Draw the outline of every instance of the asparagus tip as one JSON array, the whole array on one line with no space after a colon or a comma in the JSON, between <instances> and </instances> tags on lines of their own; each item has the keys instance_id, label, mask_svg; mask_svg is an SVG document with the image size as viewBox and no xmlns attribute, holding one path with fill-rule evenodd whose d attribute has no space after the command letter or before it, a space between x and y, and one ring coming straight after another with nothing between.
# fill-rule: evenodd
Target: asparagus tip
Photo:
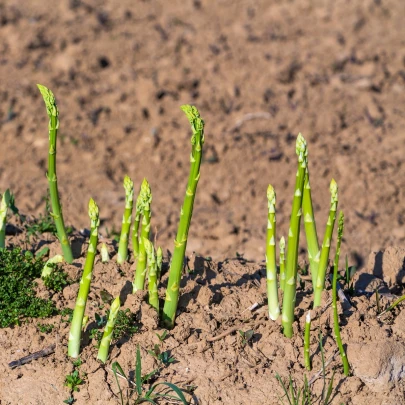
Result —
<instances>
[{"instance_id":1,"label":"asparagus tip","mask_svg":"<svg viewBox=\"0 0 405 405\"><path fill-rule=\"evenodd\" d=\"M133 192L134 184L130 177L127 174L124 178L123 185L127 196L132 194L133 196Z\"/></svg>"},{"instance_id":2,"label":"asparagus tip","mask_svg":"<svg viewBox=\"0 0 405 405\"><path fill-rule=\"evenodd\" d=\"M119 296L117 296L114 300L111 305L110 312L114 312L118 310L120 306L121 305Z\"/></svg>"},{"instance_id":3,"label":"asparagus tip","mask_svg":"<svg viewBox=\"0 0 405 405\"><path fill-rule=\"evenodd\" d=\"M309 310L306 316L306 323L311 323L311 314Z\"/></svg>"},{"instance_id":4,"label":"asparagus tip","mask_svg":"<svg viewBox=\"0 0 405 405\"><path fill-rule=\"evenodd\" d=\"M10 205L11 199L11 193L9 189L7 189L4 193L2 197L1 206L2 210L3 209L7 207L7 209Z\"/></svg>"},{"instance_id":5,"label":"asparagus tip","mask_svg":"<svg viewBox=\"0 0 405 405\"><path fill-rule=\"evenodd\" d=\"M331 203L336 203L338 198L338 186L335 180L332 178L330 185L331 201Z\"/></svg>"},{"instance_id":6,"label":"asparagus tip","mask_svg":"<svg viewBox=\"0 0 405 405\"><path fill-rule=\"evenodd\" d=\"M92 223L92 227L94 226L98 226L99 220L99 208L96 203L92 198L91 199L90 197L88 214L90 218Z\"/></svg>"},{"instance_id":7,"label":"asparagus tip","mask_svg":"<svg viewBox=\"0 0 405 405\"><path fill-rule=\"evenodd\" d=\"M36 84L42 96L46 106L48 116L51 117L53 114L53 116L57 116L58 114L58 110L56 104L55 97L52 91L46 87L40 84Z\"/></svg>"},{"instance_id":8,"label":"asparagus tip","mask_svg":"<svg viewBox=\"0 0 405 405\"><path fill-rule=\"evenodd\" d=\"M267 192L267 196L269 203L275 205L276 199L276 194L274 189L272 185L269 184L268 187Z\"/></svg>"},{"instance_id":9,"label":"asparagus tip","mask_svg":"<svg viewBox=\"0 0 405 405\"><path fill-rule=\"evenodd\" d=\"M279 246L280 250L284 251L285 247L285 239L283 235L280 239Z\"/></svg>"}]
</instances>

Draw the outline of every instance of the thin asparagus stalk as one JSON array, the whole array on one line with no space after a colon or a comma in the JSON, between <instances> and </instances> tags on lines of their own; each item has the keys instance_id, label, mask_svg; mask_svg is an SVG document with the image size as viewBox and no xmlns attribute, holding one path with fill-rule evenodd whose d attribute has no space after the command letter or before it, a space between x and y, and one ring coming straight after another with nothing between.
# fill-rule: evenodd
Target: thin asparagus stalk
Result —
<instances>
[{"instance_id":1,"label":"thin asparagus stalk","mask_svg":"<svg viewBox=\"0 0 405 405\"><path fill-rule=\"evenodd\" d=\"M120 300L119 296L114 299L111 305L109 317L104 330L103 336L100 343L97 359L105 363L108 357L109 349L113 334L115 323L118 313L120 306Z\"/></svg>"},{"instance_id":2,"label":"thin asparagus stalk","mask_svg":"<svg viewBox=\"0 0 405 405\"><path fill-rule=\"evenodd\" d=\"M274 188L269 184L267 192L268 204L268 223L267 230L266 253L266 262L267 284L268 306L269 316L271 320L276 320L280 314L280 311L278 299L277 276L276 259L276 248L275 244L276 232L276 211L275 207L276 201L276 196Z\"/></svg>"},{"instance_id":3,"label":"thin asparagus stalk","mask_svg":"<svg viewBox=\"0 0 405 405\"><path fill-rule=\"evenodd\" d=\"M73 258L72 252L65 228L58 191L56 169L56 148L57 134L59 126L59 121L58 117L59 113L56 103L54 95L51 90L39 84L37 84L45 103L49 120L49 145L47 178L48 178L52 210L51 214L54 219L57 231L58 237L60 241L64 258L67 263L73 263Z\"/></svg>"},{"instance_id":4,"label":"thin asparagus stalk","mask_svg":"<svg viewBox=\"0 0 405 405\"><path fill-rule=\"evenodd\" d=\"M295 190L290 221L286 268L286 279L284 287L284 292L282 314L282 318L283 332L286 337L292 337L293 332L292 325L294 318L294 313L296 293L297 268L300 224L302 213L302 198L307 166L307 148L305 139L299 133L296 143L296 151L298 158L298 168L296 176Z\"/></svg>"},{"instance_id":5,"label":"thin asparagus stalk","mask_svg":"<svg viewBox=\"0 0 405 405\"><path fill-rule=\"evenodd\" d=\"M330 248L335 221L336 217L336 213L338 201L338 187L336 182L333 178L330 184L331 201L329 214L322 246L318 270L317 275L316 283L314 287L314 308L315 308L321 305L321 298L324 287L326 272L328 264Z\"/></svg>"},{"instance_id":6,"label":"thin asparagus stalk","mask_svg":"<svg viewBox=\"0 0 405 405\"><path fill-rule=\"evenodd\" d=\"M195 106L185 105L181 108L185 113L191 125L193 134L191 139L192 149L190 160L191 165L187 188L182 208L180 214L180 219L176 238L174 244L174 249L172 261L170 267L168 284L163 312L163 320L168 328L173 328L178 303L180 283L186 248L189 228L192 216L194 200L200 175L200 169L202 154L202 149L204 142L204 122Z\"/></svg>"},{"instance_id":7,"label":"thin asparagus stalk","mask_svg":"<svg viewBox=\"0 0 405 405\"><path fill-rule=\"evenodd\" d=\"M309 310L306 317L305 329L304 340L304 363L307 370L311 371L312 367L311 365L310 352L310 339L311 319L311 315Z\"/></svg>"},{"instance_id":8,"label":"thin asparagus stalk","mask_svg":"<svg viewBox=\"0 0 405 405\"><path fill-rule=\"evenodd\" d=\"M8 189L4 192L0 205L0 248L5 248L5 233L7 218L7 211L10 206L11 200L11 194L9 189Z\"/></svg>"},{"instance_id":9,"label":"thin asparagus stalk","mask_svg":"<svg viewBox=\"0 0 405 405\"><path fill-rule=\"evenodd\" d=\"M149 240L145 238L144 243L147 257L148 277L149 281L148 284L149 300L149 304L159 312L159 301L157 283L157 263L154 246Z\"/></svg>"},{"instance_id":10,"label":"thin asparagus stalk","mask_svg":"<svg viewBox=\"0 0 405 405\"><path fill-rule=\"evenodd\" d=\"M147 180L144 179L141 186L139 207L142 211L142 226L138 244L139 244L139 251L135 274L135 277L133 285L133 294L138 290L143 290L144 288L146 271L146 254L144 242L145 239L149 239L150 226L151 212L151 206L152 196L150 186Z\"/></svg>"},{"instance_id":11,"label":"thin asparagus stalk","mask_svg":"<svg viewBox=\"0 0 405 405\"><path fill-rule=\"evenodd\" d=\"M128 255L128 240L131 222L132 213L133 205L134 185L132 181L129 176L125 176L123 184L125 191L125 210L123 215L121 235L120 236L118 252L117 258L117 262L120 264L124 263L127 259Z\"/></svg>"},{"instance_id":12,"label":"thin asparagus stalk","mask_svg":"<svg viewBox=\"0 0 405 405\"><path fill-rule=\"evenodd\" d=\"M342 343L340 332L338 312L337 305L337 287L338 269L340 253L341 242L344 228L344 216L342 210L339 216L338 227L338 231L336 252L334 262L334 271L332 288L332 303L334 323L334 331L336 340L339 350L344 370L345 377L350 375L350 369L346 353Z\"/></svg>"},{"instance_id":13,"label":"thin asparagus stalk","mask_svg":"<svg viewBox=\"0 0 405 405\"><path fill-rule=\"evenodd\" d=\"M282 236L279 243L280 259L279 258L280 276L280 287L282 291L284 291L285 281L285 240L284 236Z\"/></svg>"},{"instance_id":14,"label":"thin asparagus stalk","mask_svg":"<svg viewBox=\"0 0 405 405\"><path fill-rule=\"evenodd\" d=\"M304 218L304 222L307 244L308 250L308 254L310 265L313 287L315 289L317 275L319 264L320 256L320 252L317 233L315 219L313 211L310 182L309 181L309 173L307 168L307 174L304 186L304 190L303 197L302 206Z\"/></svg>"},{"instance_id":15,"label":"thin asparagus stalk","mask_svg":"<svg viewBox=\"0 0 405 405\"><path fill-rule=\"evenodd\" d=\"M109 258L110 260L108 249L105 243L103 243L101 247L101 257L102 263L106 263L109 262Z\"/></svg>"},{"instance_id":16,"label":"thin asparagus stalk","mask_svg":"<svg viewBox=\"0 0 405 405\"><path fill-rule=\"evenodd\" d=\"M159 282L161 275L163 260L163 252L161 248L162 247L158 247L156 256L157 266L157 282Z\"/></svg>"},{"instance_id":17,"label":"thin asparagus stalk","mask_svg":"<svg viewBox=\"0 0 405 405\"><path fill-rule=\"evenodd\" d=\"M97 250L99 218L99 208L93 199L90 199L89 204L89 215L91 222L90 240L85 263L75 307L74 309L70 332L69 334L68 351L68 355L74 358L78 357L80 350L81 327L84 314L91 281L95 257Z\"/></svg>"},{"instance_id":18,"label":"thin asparagus stalk","mask_svg":"<svg viewBox=\"0 0 405 405\"><path fill-rule=\"evenodd\" d=\"M142 189L138 195L136 203L135 214L134 222L132 230L132 239L133 249L134 259L137 260L139 253L139 228L142 212L142 208L143 204L142 197L141 193Z\"/></svg>"}]
</instances>

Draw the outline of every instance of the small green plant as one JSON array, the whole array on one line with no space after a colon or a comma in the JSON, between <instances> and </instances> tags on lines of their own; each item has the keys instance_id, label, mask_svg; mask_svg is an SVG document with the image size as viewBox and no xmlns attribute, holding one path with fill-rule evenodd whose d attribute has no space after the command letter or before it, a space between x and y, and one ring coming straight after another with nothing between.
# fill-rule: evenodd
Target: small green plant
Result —
<instances>
[{"instance_id":1,"label":"small green plant","mask_svg":"<svg viewBox=\"0 0 405 405\"><path fill-rule=\"evenodd\" d=\"M79 390L79 386L83 383L83 379L79 376L79 372L78 370L74 370L71 374L65 376L65 381L64 385L68 387L71 391L76 392L80 391Z\"/></svg>"},{"instance_id":2,"label":"small green plant","mask_svg":"<svg viewBox=\"0 0 405 405\"><path fill-rule=\"evenodd\" d=\"M158 337L158 338L160 342L160 344L161 342L162 344L168 335L168 330L164 330L164 331L161 335L157 333L154 334Z\"/></svg>"},{"instance_id":3,"label":"small green plant","mask_svg":"<svg viewBox=\"0 0 405 405\"><path fill-rule=\"evenodd\" d=\"M38 323L37 326L38 331L42 333L48 334L49 333L54 329L55 325L53 324L46 324Z\"/></svg>"},{"instance_id":4,"label":"small green plant","mask_svg":"<svg viewBox=\"0 0 405 405\"><path fill-rule=\"evenodd\" d=\"M73 358L78 357L80 350L80 341L82 329L83 318L87 301L88 293L89 293L95 257L97 249L99 220L99 208L92 198L89 202L89 215L91 222L90 240L85 263L75 307L69 335L68 352L69 356Z\"/></svg>"},{"instance_id":5,"label":"small green plant","mask_svg":"<svg viewBox=\"0 0 405 405\"><path fill-rule=\"evenodd\" d=\"M240 330L238 331L241 337L241 340L242 346L245 346L250 343L254 335L254 331L250 329L251 330L244 331Z\"/></svg>"},{"instance_id":6,"label":"small green plant","mask_svg":"<svg viewBox=\"0 0 405 405\"><path fill-rule=\"evenodd\" d=\"M64 257L67 263L73 263L73 257L64 223L59 196L56 171L56 153L57 135L59 127L59 121L58 117L59 113L54 95L51 90L42 85L37 84L38 88L44 100L46 106L47 114L49 118L49 146L47 179L48 177L52 209L52 216L56 225L58 237L61 244Z\"/></svg>"},{"instance_id":7,"label":"small green plant","mask_svg":"<svg viewBox=\"0 0 405 405\"><path fill-rule=\"evenodd\" d=\"M345 275L344 279L348 294L353 297L355 291L354 286L353 277L357 270L355 266L349 266L348 263L348 258L346 254L345 265Z\"/></svg>"},{"instance_id":8,"label":"small green plant","mask_svg":"<svg viewBox=\"0 0 405 405\"><path fill-rule=\"evenodd\" d=\"M120 264L124 263L127 259L128 253L128 244L129 234L131 223L133 205L134 185L132 181L129 176L125 176L123 185L125 190L125 209L122 222L122 228L119 242L119 246L117 258L117 262Z\"/></svg>"},{"instance_id":9,"label":"small green plant","mask_svg":"<svg viewBox=\"0 0 405 405\"><path fill-rule=\"evenodd\" d=\"M69 398L63 401L63 403L70 405L74 404L75 400L76 401L73 396L70 396Z\"/></svg>"},{"instance_id":10,"label":"small green plant","mask_svg":"<svg viewBox=\"0 0 405 405\"><path fill-rule=\"evenodd\" d=\"M73 366L76 367L80 367L83 363L80 357L79 357L73 361L72 362Z\"/></svg>"},{"instance_id":11,"label":"small green plant","mask_svg":"<svg viewBox=\"0 0 405 405\"><path fill-rule=\"evenodd\" d=\"M41 275L43 279L45 286L52 291L59 292L63 290L63 288L70 284L69 275L59 267L57 263L46 263L50 271L46 276Z\"/></svg>"},{"instance_id":12,"label":"small green plant","mask_svg":"<svg viewBox=\"0 0 405 405\"><path fill-rule=\"evenodd\" d=\"M17 248L12 250L0 249L0 328L6 327L19 324L27 318L45 318L56 314L57 310L53 301L40 298L36 296L34 280L40 277L42 269L43 263L41 259L36 259L22 253L21 249Z\"/></svg>"},{"instance_id":13,"label":"small green plant","mask_svg":"<svg viewBox=\"0 0 405 405\"><path fill-rule=\"evenodd\" d=\"M136 352L135 383L134 381L135 389L131 390L136 395L134 405L146 402L156 405L158 400L161 399L168 401L178 401L185 405L189 404L180 388L173 384L168 382L165 382L153 384L147 388L145 384L147 380L156 374L157 370L154 371L146 376L142 377L142 369L140 349L138 345ZM125 378L129 384L130 381L125 374L122 368L118 362L114 362L112 365L112 370L114 374L119 391L121 405L129 405L128 397L130 396L127 391L126 400L124 402L124 394L121 388L118 376ZM171 395L164 391L160 391L156 390L161 386L166 386L177 395Z\"/></svg>"},{"instance_id":14,"label":"small green plant","mask_svg":"<svg viewBox=\"0 0 405 405\"><path fill-rule=\"evenodd\" d=\"M162 365L167 366L170 364L175 362L175 358L171 356L170 351L166 351L162 352L158 344L155 344L153 349L152 350L148 350L148 353L161 363Z\"/></svg>"},{"instance_id":15,"label":"small green plant","mask_svg":"<svg viewBox=\"0 0 405 405\"><path fill-rule=\"evenodd\" d=\"M196 107L189 105L185 105L181 107L189 120L193 132L191 140L192 148L190 159L191 164L189 178L183 205L180 212L180 219L174 246L173 256L170 266L168 283L163 311L163 321L168 328L173 328L177 309L179 295L180 283L184 260L187 243L189 229L191 221L195 196L200 175L200 168L202 156L202 149L204 142L204 123Z\"/></svg>"},{"instance_id":16,"label":"small green plant","mask_svg":"<svg viewBox=\"0 0 405 405\"><path fill-rule=\"evenodd\" d=\"M73 315L73 309L69 308L63 308L60 312L61 317L61 321L66 323L70 323L72 321Z\"/></svg>"}]
</instances>

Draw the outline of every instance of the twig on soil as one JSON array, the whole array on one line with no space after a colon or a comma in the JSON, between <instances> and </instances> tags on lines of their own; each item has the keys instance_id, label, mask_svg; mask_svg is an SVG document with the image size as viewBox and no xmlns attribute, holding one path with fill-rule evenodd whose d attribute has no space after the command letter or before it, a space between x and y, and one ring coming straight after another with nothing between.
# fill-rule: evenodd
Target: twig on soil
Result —
<instances>
[{"instance_id":1,"label":"twig on soil","mask_svg":"<svg viewBox=\"0 0 405 405\"><path fill-rule=\"evenodd\" d=\"M339 350L336 350L332 356L326 361L324 367L323 367L310 379L308 384L311 385L318 379L329 364L333 361L335 357L339 352Z\"/></svg>"},{"instance_id":2,"label":"twig on soil","mask_svg":"<svg viewBox=\"0 0 405 405\"><path fill-rule=\"evenodd\" d=\"M206 338L207 342L212 342L217 341L231 334L240 330L245 326L247 326L251 327L252 325L249 321L248 323L243 323L233 327L227 330L216 336ZM260 326L265 322L262 320L259 321L253 324L254 329Z\"/></svg>"},{"instance_id":3,"label":"twig on soil","mask_svg":"<svg viewBox=\"0 0 405 405\"><path fill-rule=\"evenodd\" d=\"M264 112L257 112L255 113L249 113L245 115L240 119L236 122L234 126L230 128L229 132L233 132L240 128L246 121L248 121L256 119L264 119L268 120L272 119L272 115L270 113Z\"/></svg>"},{"instance_id":4,"label":"twig on soil","mask_svg":"<svg viewBox=\"0 0 405 405\"><path fill-rule=\"evenodd\" d=\"M13 369L22 365L27 364L34 360L47 356L55 352L56 344L52 344L44 349L23 357L17 360L13 361L8 364L9 367Z\"/></svg>"}]
</instances>

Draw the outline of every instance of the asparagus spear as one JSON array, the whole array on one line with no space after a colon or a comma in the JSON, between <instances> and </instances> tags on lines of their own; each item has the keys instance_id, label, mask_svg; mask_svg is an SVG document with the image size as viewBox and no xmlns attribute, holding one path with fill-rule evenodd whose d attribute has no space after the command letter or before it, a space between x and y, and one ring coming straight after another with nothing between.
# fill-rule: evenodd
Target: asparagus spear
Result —
<instances>
[{"instance_id":1,"label":"asparagus spear","mask_svg":"<svg viewBox=\"0 0 405 405\"><path fill-rule=\"evenodd\" d=\"M292 324L294 317L294 313L296 294L297 265L298 261L298 253L299 239L300 223L302 212L301 208L303 191L307 167L307 152L306 141L300 133L297 138L296 147L296 151L298 158L298 168L296 176L295 190L291 215L288 242L286 269L286 279L284 287L284 292L282 314L282 318L283 332L286 337L292 337L293 332L292 328Z\"/></svg>"},{"instance_id":2,"label":"asparagus spear","mask_svg":"<svg viewBox=\"0 0 405 405\"><path fill-rule=\"evenodd\" d=\"M81 328L91 281L95 257L97 250L99 218L99 208L93 199L90 199L89 204L89 215L91 222L90 240L85 263L75 307L74 309L70 332L69 334L68 351L68 355L74 358L78 357L80 349Z\"/></svg>"},{"instance_id":3,"label":"asparagus spear","mask_svg":"<svg viewBox=\"0 0 405 405\"><path fill-rule=\"evenodd\" d=\"M101 257L102 263L106 263L109 262L109 258L110 260L108 249L105 243L102 243L101 250Z\"/></svg>"},{"instance_id":4,"label":"asparagus spear","mask_svg":"<svg viewBox=\"0 0 405 405\"><path fill-rule=\"evenodd\" d=\"M306 236L311 273L312 279L313 289L315 288L318 269L319 265L320 255L320 251L318 241L315 219L313 211L310 182L309 181L309 173L307 168L307 174L304 186L304 190L303 197L302 206L304 218L304 223Z\"/></svg>"},{"instance_id":5,"label":"asparagus spear","mask_svg":"<svg viewBox=\"0 0 405 405\"><path fill-rule=\"evenodd\" d=\"M279 245L280 257L279 261L280 273L280 287L282 291L284 291L285 281L285 239L283 235L280 239Z\"/></svg>"},{"instance_id":6,"label":"asparagus spear","mask_svg":"<svg viewBox=\"0 0 405 405\"><path fill-rule=\"evenodd\" d=\"M63 262L64 259L62 255L56 255L49 259L48 259L44 266L42 271L41 274L41 278L44 278L50 276L52 272L52 264L59 263Z\"/></svg>"},{"instance_id":7,"label":"asparagus spear","mask_svg":"<svg viewBox=\"0 0 405 405\"><path fill-rule=\"evenodd\" d=\"M162 266L163 262L163 253L161 247L158 247L156 256L157 266L157 282L159 282L161 275Z\"/></svg>"},{"instance_id":8,"label":"asparagus spear","mask_svg":"<svg viewBox=\"0 0 405 405\"><path fill-rule=\"evenodd\" d=\"M344 228L344 217L343 212L340 212L338 224L338 232L336 252L334 262L334 269L332 289L332 303L334 322L334 331L336 340L339 350L342 362L344 368L344 372L345 376L349 376L350 372L350 369L346 353L342 343L340 332L338 312L337 305L337 286L338 268L340 253L341 242Z\"/></svg>"},{"instance_id":9,"label":"asparagus spear","mask_svg":"<svg viewBox=\"0 0 405 405\"><path fill-rule=\"evenodd\" d=\"M103 336L100 343L97 359L105 363L108 357L109 349L113 334L115 323L118 313L120 306L120 300L119 296L114 299L111 305L109 317L104 330Z\"/></svg>"},{"instance_id":10,"label":"asparagus spear","mask_svg":"<svg viewBox=\"0 0 405 405\"><path fill-rule=\"evenodd\" d=\"M142 197L141 193L142 189L138 195L136 203L135 214L134 222L132 230L132 239L133 249L134 259L137 260L139 253L139 228L142 212L142 208L143 204Z\"/></svg>"},{"instance_id":11,"label":"asparagus spear","mask_svg":"<svg viewBox=\"0 0 405 405\"><path fill-rule=\"evenodd\" d=\"M309 310L306 316L305 330L304 335L304 363L307 370L311 371L312 367L311 365L310 352L310 339L311 319L311 315Z\"/></svg>"},{"instance_id":12,"label":"asparagus spear","mask_svg":"<svg viewBox=\"0 0 405 405\"><path fill-rule=\"evenodd\" d=\"M267 191L268 205L268 221L267 232L266 255L267 283L268 307L270 320L271 319L276 321L280 313L278 298L277 278L276 257L275 236L276 238L276 212L275 208L276 200L276 195L273 187L270 184Z\"/></svg>"},{"instance_id":13,"label":"asparagus spear","mask_svg":"<svg viewBox=\"0 0 405 405\"><path fill-rule=\"evenodd\" d=\"M193 134L191 139L192 149L190 160L191 165L187 188L182 208L180 214L180 219L176 238L174 244L174 249L172 261L170 267L168 284L163 312L163 320L168 328L173 328L178 303L180 283L186 248L189 228L192 216L194 200L196 192L198 181L200 177L200 169L202 154L202 148L204 141L204 122L200 117L198 110L194 106L184 105L181 108L185 113L191 125Z\"/></svg>"},{"instance_id":14,"label":"asparagus spear","mask_svg":"<svg viewBox=\"0 0 405 405\"><path fill-rule=\"evenodd\" d=\"M133 285L133 294L138 290L143 290L145 281L146 269L146 254L144 242L145 239L149 239L150 226L151 212L151 206L152 196L150 186L147 180L144 179L141 186L141 190L139 196L139 208L142 213L142 227L138 243L139 251L135 274L135 277ZM138 207L138 201L137 204Z\"/></svg>"},{"instance_id":15,"label":"asparagus spear","mask_svg":"<svg viewBox=\"0 0 405 405\"><path fill-rule=\"evenodd\" d=\"M133 183L129 176L125 176L123 184L125 191L125 210L123 215L121 235L120 236L117 261L120 264L124 263L127 259L128 253L128 238L130 229L132 213L133 205L134 184Z\"/></svg>"},{"instance_id":16,"label":"asparagus spear","mask_svg":"<svg viewBox=\"0 0 405 405\"><path fill-rule=\"evenodd\" d=\"M337 206L338 202L338 187L336 182L333 178L330 184L331 201L330 204L330 209L327 223L323 242L321 252L318 270L317 275L316 283L314 287L314 308L320 306L321 302L321 297L324 286L325 281L326 271L328 264L329 254L332 237L336 215Z\"/></svg>"},{"instance_id":17,"label":"asparagus spear","mask_svg":"<svg viewBox=\"0 0 405 405\"><path fill-rule=\"evenodd\" d=\"M148 277L149 281L148 285L149 299L149 304L159 312L159 305L157 273L157 263L154 246L149 240L145 238L144 243L147 257Z\"/></svg>"},{"instance_id":18,"label":"asparagus spear","mask_svg":"<svg viewBox=\"0 0 405 405\"><path fill-rule=\"evenodd\" d=\"M59 240L60 240L63 253L66 263L73 263L73 256L65 228L58 191L56 169L56 146L57 134L59 126L59 121L58 117L59 113L56 103L54 95L51 90L42 85L37 84L45 103L49 120L49 143L48 166L47 178L48 178L51 201L52 209L53 212L51 214L54 219Z\"/></svg>"},{"instance_id":19,"label":"asparagus spear","mask_svg":"<svg viewBox=\"0 0 405 405\"><path fill-rule=\"evenodd\" d=\"M5 234L7 215L7 211L10 206L11 200L11 194L9 189L8 189L4 192L0 205L0 248L5 248Z\"/></svg>"}]
</instances>

